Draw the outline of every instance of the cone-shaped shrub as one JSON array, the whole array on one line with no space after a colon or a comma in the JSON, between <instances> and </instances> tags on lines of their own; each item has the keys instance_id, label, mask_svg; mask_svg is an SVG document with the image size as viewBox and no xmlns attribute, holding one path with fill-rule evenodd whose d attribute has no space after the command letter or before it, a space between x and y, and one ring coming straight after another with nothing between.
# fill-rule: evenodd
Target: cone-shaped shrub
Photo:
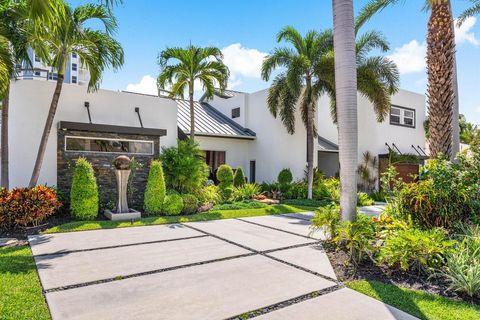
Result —
<instances>
[{"instance_id":1,"label":"cone-shaped shrub","mask_svg":"<svg viewBox=\"0 0 480 320\"><path fill-rule=\"evenodd\" d=\"M279 184L284 185L292 183L293 179L293 176L291 170L287 168L283 169L279 172L278 177L277 179Z\"/></svg>"},{"instance_id":2,"label":"cone-shaped shrub","mask_svg":"<svg viewBox=\"0 0 480 320\"><path fill-rule=\"evenodd\" d=\"M85 158L81 157L76 161L70 194L70 210L73 218L79 220L92 220L96 218L98 213L99 203L98 187L97 186L96 180L92 166Z\"/></svg>"},{"instance_id":3,"label":"cone-shaped shrub","mask_svg":"<svg viewBox=\"0 0 480 320\"><path fill-rule=\"evenodd\" d=\"M166 191L163 170L161 161L157 160L152 160L150 164L150 168L149 173L147 184L144 196L144 208L146 214L159 214L161 213Z\"/></svg>"},{"instance_id":4,"label":"cone-shaped shrub","mask_svg":"<svg viewBox=\"0 0 480 320\"><path fill-rule=\"evenodd\" d=\"M233 182L235 187L239 187L244 185L245 183L245 178L243 170L241 167L238 167L235 172L234 178Z\"/></svg>"},{"instance_id":5,"label":"cone-shaped shrub","mask_svg":"<svg viewBox=\"0 0 480 320\"><path fill-rule=\"evenodd\" d=\"M234 177L232 168L228 165L223 164L219 167L217 171L217 180L219 181L219 185L218 185L220 193L222 197L223 201L230 201L233 195L233 179Z\"/></svg>"}]
</instances>

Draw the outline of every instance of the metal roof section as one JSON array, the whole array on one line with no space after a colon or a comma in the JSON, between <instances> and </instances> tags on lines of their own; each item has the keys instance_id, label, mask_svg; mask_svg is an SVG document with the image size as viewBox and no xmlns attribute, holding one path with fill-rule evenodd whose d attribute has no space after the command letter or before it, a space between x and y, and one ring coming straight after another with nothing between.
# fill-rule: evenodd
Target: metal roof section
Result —
<instances>
[{"instance_id":1,"label":"metal roof section","mask_svg":"<svg viewBox=\"0 0 480 320\"><path fill-rule=\"evenodd\" d=\"M223 92L219 89L215 89L215 90L214 94L220 97L221 98L227 99L235 97L238 92L237 92L230 90L224 90Z\"/></svg>"},{"instance_id":2,"label":"metal roof section","mask_svg":"<svg viewBox=\"0 0 480 320\"><path fill-rule=\"evenodd\" d=\"M338 145L320 136L318 136L318 151L327 152L333 152L337 153L339 152Z\"/></svg>"},{"instance_id":3,"label":"metal roof section","mask_svg":"<svg viewBox=\"0 0 480 320\"><path fill-rule=\"evenodd\" d=\"M194 101L195 123L195 135L202 136L207 136L228 138L247 139L253 140L256 139L256 133L249 129L243 127L232 120L209 104L204 102L200 102ZM184 100L177 100L178 109L177 126L186 134L190 134L190 106L188 101Z\"/></svg>"}]
</instances>

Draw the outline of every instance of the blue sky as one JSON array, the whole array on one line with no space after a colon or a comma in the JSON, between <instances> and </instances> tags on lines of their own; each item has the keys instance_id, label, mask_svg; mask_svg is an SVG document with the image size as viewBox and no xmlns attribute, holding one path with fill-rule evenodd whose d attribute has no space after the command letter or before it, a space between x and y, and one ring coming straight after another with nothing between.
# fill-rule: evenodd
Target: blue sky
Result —
<instances>
[{"instance_id":1,"label":"blue sky","mask_svg":"<svg viewBox=\"0 0 480 320\"><path fill-rule=\"evenodd\" d=\"M250 92L266 88L268 84L260 79L259 70L263 57L276 46L275 35L284 25L291 25L303 32L313 29L321 30L332 26L331 0L246 0L236 1L192 0L176 1L154 0L123 0L125 2L114 9L119 22L119 31L116 37L121 43L125 51L125 64L120 72L114 73L109 70L105 73L101 87L106 89L139 91L147 93L155 90L155 79L158 73L157 58L158 52L168 46L183 46L190 43L201 46L210 45L218 46L224 51L225 61L231 71L230 89ZM426 75L424 64L426 31L428 14L421 11L423 0L407 0L402 4L388 8L376 16L364 27L363 31L375 29L384 33L391 45L391 50L388 54L397 64L401 72L401 87L415 92L424 93L426 86ZM457 33L457 52L460 98L460 112L465 114L468 120L480 124L480 63L480 21L472 17ZM465 0L452 0L455 17L469 4ZM355 0L354 5L357 12L368 0ZM73 6L94 0L69 0Z\"/></svg>"}]
</instances>

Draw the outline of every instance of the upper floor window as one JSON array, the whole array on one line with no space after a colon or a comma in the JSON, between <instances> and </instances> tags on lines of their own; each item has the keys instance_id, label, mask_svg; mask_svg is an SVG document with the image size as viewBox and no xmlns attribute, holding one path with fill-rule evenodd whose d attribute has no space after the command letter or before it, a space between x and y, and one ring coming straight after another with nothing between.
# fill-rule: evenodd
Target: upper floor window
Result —
<instances>
[{"instance_id":1,"label":"upper floor window","mask_svg":"<svg viewBox=\"0 0 480 320\"><path fill-rule=\"evenodd\" d=\"M232 119L240 117L240 107L236 107L238 108L233 108L232 111Z\"/></svg>"},{"instance_id":2,"label":"upper floor window","mask_svg":"<svg viewBox=\"0 0 480 320\"><path fill-rule=\"evenodd\" d=\"M77 82L77 76L72 76L72 81L70 81L74 84L78 83Z\"/></svg>"},{"instance_id":3,"label":"upper floor window","mask_svg":"<svg viewBox=\"0 0 480 320\"><path fill-rule=\"evenodd\" d=\"M415 128L415 110L413 109L396 106L392 106L391 108L390 115L390 124Z\"/></svg>"},{"instance_id":4,"label":"upper floor window","mask_svg":"<svg viewBox=\"0 0 480 320\"><path fill-rule=\"evenodd\" d=\"M35 55L34 59L36 62L40 62L40 58L36 55Z\"/></svg>"},{"instance_id":5,"label":"upper floor window","mask_svg":"<svg viewBox=\"0 0 480 320\"><path fill-rule=\"evenodd\" d=\"M77 58L77 54L76 53L72 53L71 57L72 55L72 58Z\"/></svg>"},{"instance_id":6,"label":"upper floor window","mask_svg":"<svg viewBox=\"0 0 480 320\"><path fill-rule=\"evenodd\" d=\"M72 63L72 71L77 71L77 64L76 63Z\"/></svg>"}]
</instances>

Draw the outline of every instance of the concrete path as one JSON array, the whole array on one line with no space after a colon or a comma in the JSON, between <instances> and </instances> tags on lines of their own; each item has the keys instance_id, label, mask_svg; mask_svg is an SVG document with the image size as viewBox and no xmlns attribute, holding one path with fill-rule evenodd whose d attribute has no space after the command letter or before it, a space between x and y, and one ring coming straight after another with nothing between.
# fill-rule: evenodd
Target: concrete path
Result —
<instances>
[{"instance_id":1,"label":"concrete path","mask_svg":"<svg viewBox=\"0 0 480 320\"><path fill-rule=\"evenodd\" d=\"M53 319L203 319L276 319L415 319L394 308L343 287L338 281L319 240L324 236L319 233L311 234L308 220L311 216L307 213L179 224L32 236L29 239L44 291Z\"/></svg>"}]
</instances>

